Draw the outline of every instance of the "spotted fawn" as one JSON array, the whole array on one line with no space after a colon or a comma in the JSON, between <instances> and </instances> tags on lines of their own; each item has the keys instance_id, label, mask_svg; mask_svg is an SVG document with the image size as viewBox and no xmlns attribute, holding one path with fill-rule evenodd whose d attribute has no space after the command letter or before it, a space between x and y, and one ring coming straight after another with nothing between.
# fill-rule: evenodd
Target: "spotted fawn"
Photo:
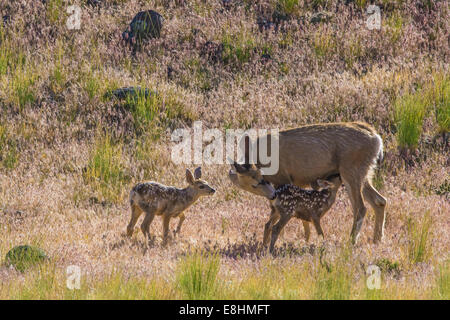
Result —
<instances>
[{"instance_id":1,"label":"spotted fawn","mask_svg":"<svg viewBox=\"0 0 450 320\"><path fill-rule=\"evenodd\" d=\"M133 187L130 193L131 219L127 227L127 236L130 237L133 233L135 225L142 212L145 212L145 216L141 225L141 229L145 236L150 238L150 226L156 214L162 216L163 222L163 245L167 244L169 229L169 223L171 218L179 217L178 225L174 233L175 235L180 232L182 224L185 218L184 211L202 196L212 195L216 191L209 186L207 182L201 179L201 168L199 167L194 172L194 176L188 168L186 171L186 179L188 183L187 187L182 189L171 186L166 186L154 181L139 183Z\"/></svg>"},{"instance_id":2,"label":"spotted fawn","mask_svg":"<svg viewBox=\"0 0 450 320\"><path fill-rule=\"evenodd\" d=\"M275 190L275 198L270 200L273 208L269 221L265 224L263 244L267 246L271 234L270 251L273 251L274 246L279 234L291 218L294 217L301 219L305 230L305 235L306 241L309 241L310 233L309 223L312 222L319 236L325 237L323 231L320 225L320 219L331 207L335 201L337 192L342 183L341 179L339 175L335 175L327 178L327 180L318 179L317 183L321 190L306 190L290 184L284 185Z\"/></svg>"}]
</instances>

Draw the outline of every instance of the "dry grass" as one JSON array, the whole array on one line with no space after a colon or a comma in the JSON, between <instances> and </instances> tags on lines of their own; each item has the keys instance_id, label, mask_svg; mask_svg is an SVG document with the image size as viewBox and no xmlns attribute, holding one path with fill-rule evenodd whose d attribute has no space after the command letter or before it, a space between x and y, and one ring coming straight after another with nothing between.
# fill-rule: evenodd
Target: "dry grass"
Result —
<instances>
[{"instance_id":1,"label":"dry grass","mask_svg":"<svg viewBox=\"0 0 450 320\"><path fill-rule=\"evenodd\" d=\"M413 1L384 1L382 30L365 29L365 0L347 6L337 1L262 1L259 7L252 1L234 1L228 10L218 1L105 1L99 9L84 5L81 30L67 30L65 8L60 0L21 5L22 1L0 3L1 16L11 16L0 30L0 257L0 299L176 299L185 298L290 299L449 299L449 276L450 222L448 142L448 8L442 0L423 6ZM261 251L262 231L270 210L266 202L233 187L227 177L227 166L203 166L203 175L218 192L212 197L201 198L189 211L180 236L166 248L160 247L161 221L155 218L150 231L158 237L154 245L148 248L139 231L129 240L122 238L130 215L126 196L134 182L149 179L183 187L184 168L170 162L170 130L188 126L199 119L209 128L287 128L315 122L364 120L375 126L385 142L385 160L376 176L376 185L388 200L385 240L378 246L371 242L375 216L369 209L357 247L347 246L352 220L351 207L345 190L341 190L334 206L322 221L327 241L321 245L313 232L313 244L305 244L300 221L289 222L275 258ZM152 7L166 18L161 39L153 40L134 55L118 40L135 13ZM11 247L29 243L45 249L51 260L22 274L3 265L3 258ZM405 101L412 103L421 102L421 120L413 124L420 128L411 145L418 151L406 155L397 149L403 145L398 119L403 119L395 107ZM120 102L107 96L112 89L135 84L156 91L159 95ZM257 17L271 18L278 5L291 17L278 27L259 32ZM381 290L369 290L366 285L366 267L378 263L382 270ZM66 266L79 265L82 271L81 289L72 291L66 288ZM223 55L215 60L202 52L206 40L225 45ZM309 23L310 14L321 8L333 13L331 20L317 24ZM204 255L189 255L200 250ZM174 71L168 78L168 66Z\"/></svg>"}]
</instances>

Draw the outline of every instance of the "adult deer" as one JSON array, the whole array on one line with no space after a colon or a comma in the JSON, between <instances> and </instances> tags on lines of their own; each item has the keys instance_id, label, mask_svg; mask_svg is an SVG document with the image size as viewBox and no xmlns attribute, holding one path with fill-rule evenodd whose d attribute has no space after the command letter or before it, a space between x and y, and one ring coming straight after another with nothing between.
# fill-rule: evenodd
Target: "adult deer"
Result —
<instances>
[{"instance_id":1,"label":"adult deer","mask_svg":"<svg viewBox=\"0 0 450 320\"><path fill-rule=\"evenodd\" d=\"M332 175L339 174L348 192L353 210L353 224L351 234L352 243L356 243L366 212L365 200L371 205L375 212L375 226L373 239L375 243L382 239L384 231L386 199L373 187L371 182L374 168L377 161L382 159L383 153L383 145L382 140L373 127L365 123L359 122L349 122L345 123L336 123L307 125L297 128L279 132L279 171L273 175L262 175L263 180L272 183L275 188L285 184L293 184L299 187L311 186L317 190L317 179L325 179ZM246 160L244 165L233 164L229 176L233 183L245 190L264 197L258 184L262 182L254 180L254 171L248 161L251 148L259 146L260 140L267 142L271 139L270 134L265 137L260 137L255 141L250 141L246 136L245 147ZM256 168L265 167L256 159ZM267 149L270 155L271 146L268 142Z\"/></svg>"}]
</instances>

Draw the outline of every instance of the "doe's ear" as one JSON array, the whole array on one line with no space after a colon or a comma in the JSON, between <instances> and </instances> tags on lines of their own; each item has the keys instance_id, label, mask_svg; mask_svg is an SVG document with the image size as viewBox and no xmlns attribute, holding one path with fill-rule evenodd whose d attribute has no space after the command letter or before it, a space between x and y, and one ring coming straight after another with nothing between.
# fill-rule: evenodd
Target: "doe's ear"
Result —
<instances>
[{"instance_id":1,"label":"doe's ear","mask_svg":"<svg viewBox=\"0 0 450 320\"><path fill-rule=\"evenodd\" d=\"M188 169L186 169L186 180L189 184L193 185L191 184L194 184L194 178L190 170Z\"/></svg>"},{"instance_id":2,"label":"doe's ear","mask_svg":"<svg viewBox=\"0 0 450 320\"><path fill-rule=\"evenodd\" d=\"M327 189L325 188L330 188L332 185L332 183L328 182L330 181L319 179L317 179L317 185L322 188Z\"/></svg>"},{"instance_id":3,"label":"doe's ear","mask_svg":"<svg viewBox=\"0 0 450 320\"><path fill-rule=\"evenodd\" d=\"M200 179L202 175L201 168L202 167L197 167L194 172L194 178L196 179Z\"/></svg>"}]
</instances>

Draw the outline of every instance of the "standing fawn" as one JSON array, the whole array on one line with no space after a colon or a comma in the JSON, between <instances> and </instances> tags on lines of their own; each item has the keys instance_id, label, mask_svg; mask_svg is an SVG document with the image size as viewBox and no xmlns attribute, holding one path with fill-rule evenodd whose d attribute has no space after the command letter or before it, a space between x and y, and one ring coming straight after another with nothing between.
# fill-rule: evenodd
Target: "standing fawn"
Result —
<instances>
[{"instance_id":1,"label":"standing fawn","mask_svg":"<svg viewBox=\"0 0 450 320\"><path fill-rule=\"evenodd\" d=\"M323 231L320 225L320 219L331 207L335 201L337 192L342 183L341 179L339 175L334 175L327 178L327 180L317 179L317 185L323 189L319 191L313 190L306 190L290 184L279 187L275 192L275 198L270 200L273 208L269 221L265 224L263 244L267 246L271 233L270 251L272 252L279 234L290 219L294 216L301 219L305 230L305 235L306 241L309 241L310 233L309 222L313 223L318 235L324 237Z\"/></svg>"},{"instance_id":2,"label":"standing fawn","mask_svg":"<svg viewBox=\"0 0 450 320\"><path fill-rule=\"evenodd\" d=\"M127 236L130 237L134 230L135 225L142 212L145 212L145 217L141 225L141 229L145 236L150 238L149 227L156 215L161 215L163 219L163 245L167 244L169 229L169 223L171 218L179 217L179 222L174 235L180 232L181 226L185 218L184 211L200 197L214 194L215 190L209 186L207 182L201 179L201 168L199 167L194 172L194 176L189 169L186 169L186 179L189 185L186 188L182 189L171 186L167 186L154 182L147 182L139 183L133 187L130 193L131 219L127 227Z\"/></svg>"}]
</instances>

